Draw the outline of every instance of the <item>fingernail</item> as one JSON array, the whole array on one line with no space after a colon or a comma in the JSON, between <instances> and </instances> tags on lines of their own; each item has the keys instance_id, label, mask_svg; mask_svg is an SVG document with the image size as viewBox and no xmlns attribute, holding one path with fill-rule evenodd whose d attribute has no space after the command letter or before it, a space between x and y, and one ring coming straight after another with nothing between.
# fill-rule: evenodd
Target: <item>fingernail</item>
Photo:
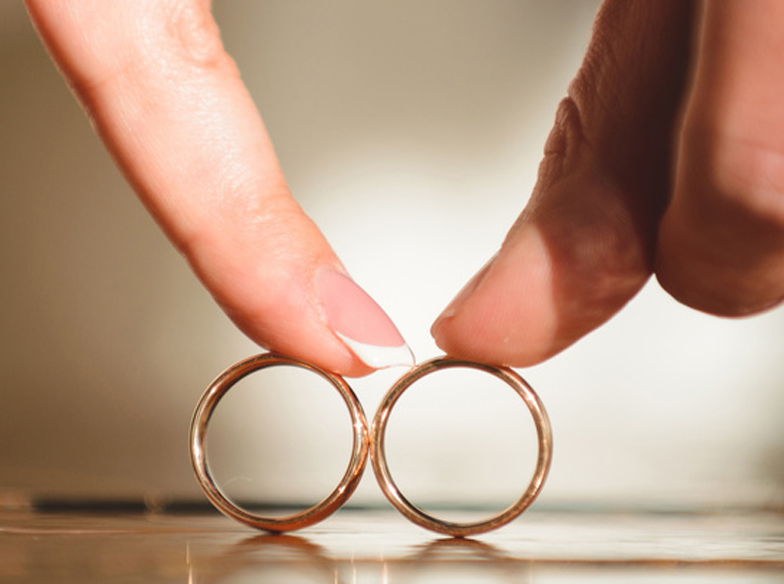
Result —
<instances>
[{"instance_id":1,"label":"fingernail","mask_svg":"<svg viewBox=\"0 0 784 584\"><path fill-rule=\"evenodd\" d=\"M414 366L414 356L400 333L387 315L370 296L348 277L331 269L321 269L316 276L316 289L325 317L330 328L359 359L372 368L381 368L395 366Z\"/></svg>"},{"instance_id":2,"label":"fingernail","mask_svg":"<svg viewBox=\"0 0 784 584\"><path fill-rule=\"evenodd\" d=\"M460 308L476 289L484 278L495 260L496 256L493 256L458 293L434 322L431 328L431 336L436 337L438 328L444 321L455 316Z\"/></svg>"}]
</instances>

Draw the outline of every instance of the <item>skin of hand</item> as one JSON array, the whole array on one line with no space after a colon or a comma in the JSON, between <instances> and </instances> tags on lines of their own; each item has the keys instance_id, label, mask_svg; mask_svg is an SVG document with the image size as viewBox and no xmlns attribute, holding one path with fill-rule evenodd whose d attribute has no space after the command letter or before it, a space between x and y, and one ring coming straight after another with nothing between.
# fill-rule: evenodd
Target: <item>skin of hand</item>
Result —
<instances>
[{"instance_id":1,"label":"skin of hand","mask_svg":"<svg viewBox=\"0 0 784 584\"><path fill-rule=\"evenodd\" d=\"M413 356L391 320L350 278L319 230L292 199L264 125L232 59L225 52L207 0L29 0L26 7L39 33L117 163L154 218L222 308L248 336L265 347L345 375L361 375L383 366L409 363Z\"/></svg>"},{"instance_id":2,"label":"skin of hand","mask_svg":"<svg viewBox=\"0 0 784 584\"><path fill-rule=\"evenodd\" d=\"M451 354L480 361L526 366L546 360L605 322L637 293L652 273L677 300L696 309L722 316L747 316L778 305L784 296L784 21L784 2L773 0L706 0L700 4L681 0L606 0L599 12L584 63L559 108L531 200L490 262L468 283L434 324L432 332L440 347Z\"/></svg>"},{"instance_id":3,"label":"skin of hand","mask_svg":"<svg viewBox=\"0 0 784 584\"><path fill-rule=\"evenodd\" d=\"M533 196L496 255L458 295L431 328L438 345L453 356L522 367L547 359L606 321L637 293L652 273L679 301L722 316L751 314L777 304L784 292L784 87L782 71L784 4L778 0L706 0L702 6L687 0L606 0L599 13L585 61L557 112ZM380 308L351 280L319 231L292 199L262 121L230 57L225 52L207 0L25 0L34 24L111 153L146 206L219 304L246 334L263 346L346 375L363 375L378 367L407 361L411 355L398 331Z\"/></svg>"}]
</instances>

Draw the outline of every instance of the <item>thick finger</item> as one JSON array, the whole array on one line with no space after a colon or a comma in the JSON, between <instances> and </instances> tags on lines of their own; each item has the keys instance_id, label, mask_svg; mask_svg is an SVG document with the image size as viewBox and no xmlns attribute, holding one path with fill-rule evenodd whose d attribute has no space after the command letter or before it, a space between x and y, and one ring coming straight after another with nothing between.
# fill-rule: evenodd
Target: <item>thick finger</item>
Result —
<instances>
[{"instance_id":1,"label":"thick finger","mask_svg":"<svg viewBox=\"0 0 784 584\"><path fill-rule=\"evenodd\" d=\"M670 144L685 74L691 27L692 3L684 1L608 0L601 8L583 65L557 113L556 122L546 146L539 179L530 202L510 232L498 254L457 297L436 322L432 331L439 345L449 353L483 361L524 367L548 358L609 319L640 289L651 273L657 224L666 200L670 163Z\"/></svg>"},{"instance_id":2,"label":"thick finger","mask_svg":"<svg viewBox=\"0 0 784 584\"><path fill-rule=\"evenodd\" d=\"M267 133L231 59L225 53L207 1L194 0L28 0L28 8L44 40L94 122L97 129L142 200L225 311L252 339L269 348L308 360L339 373L360 374L395 361L411 359L405 343L385 313L349 279L324 238L290 196Z\"/></svg>"},{"instance_id":3,"label":"thick finger","mask_svg":"<svg viewBox=\"0 0 784 584\"><path fill-rule=\"evenodd\" d=\"M710 1L705 4L698 64L683 128L673 200L662 222L656 268L659 281L677 299L696 308L721 315L745 315L769 308L784 299L784 4L779 0L739 0L730 2Z\"/></svg>"}]
</instances>

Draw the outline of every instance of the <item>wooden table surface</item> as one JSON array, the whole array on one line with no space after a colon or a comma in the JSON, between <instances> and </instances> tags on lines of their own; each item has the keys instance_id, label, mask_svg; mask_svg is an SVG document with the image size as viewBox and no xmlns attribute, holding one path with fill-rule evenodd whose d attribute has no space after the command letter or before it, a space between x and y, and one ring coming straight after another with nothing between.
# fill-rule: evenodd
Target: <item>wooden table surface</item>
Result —
<instances>
[{"instance_id":1,"label":"wooden table surface","mask_svg":"<svg viewBox=\"0 0 784 584\"><path fill-rule=\"evenodd\" d=\"M521 582L544 583L594 582L693 583L784 583L784 515L775 512L693 513L603 513L530 510L507 527L473 539L450 539L419 529L392 510L347 510L343 510L320 524L293 534L273 535L258 532L213 513L157 513L0 511L0 582L176 582L189 583L295 582L352 583Z\"/></svg>"}]
</instances>

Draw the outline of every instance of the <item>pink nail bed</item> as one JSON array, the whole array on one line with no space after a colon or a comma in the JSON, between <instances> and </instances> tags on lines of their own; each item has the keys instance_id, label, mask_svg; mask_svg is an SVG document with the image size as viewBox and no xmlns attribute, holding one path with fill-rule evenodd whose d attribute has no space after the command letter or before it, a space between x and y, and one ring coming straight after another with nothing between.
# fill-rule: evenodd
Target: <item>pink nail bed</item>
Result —
<instances>
[{"instance_id":1,"label":"pink nail bed","mask_svg":"<svg viewBox=\"0 0 784 584\"><path fill-rule=\"evenodd\" d=\"M334 270L321 269L316 276L316 287L320 302L329 326L354 354L367 365L374 368L381 368L399 365L413 366L414 362L413 355L405 341L391 320L375 301L350 278Z\"/></svg>"}]
</instances>

